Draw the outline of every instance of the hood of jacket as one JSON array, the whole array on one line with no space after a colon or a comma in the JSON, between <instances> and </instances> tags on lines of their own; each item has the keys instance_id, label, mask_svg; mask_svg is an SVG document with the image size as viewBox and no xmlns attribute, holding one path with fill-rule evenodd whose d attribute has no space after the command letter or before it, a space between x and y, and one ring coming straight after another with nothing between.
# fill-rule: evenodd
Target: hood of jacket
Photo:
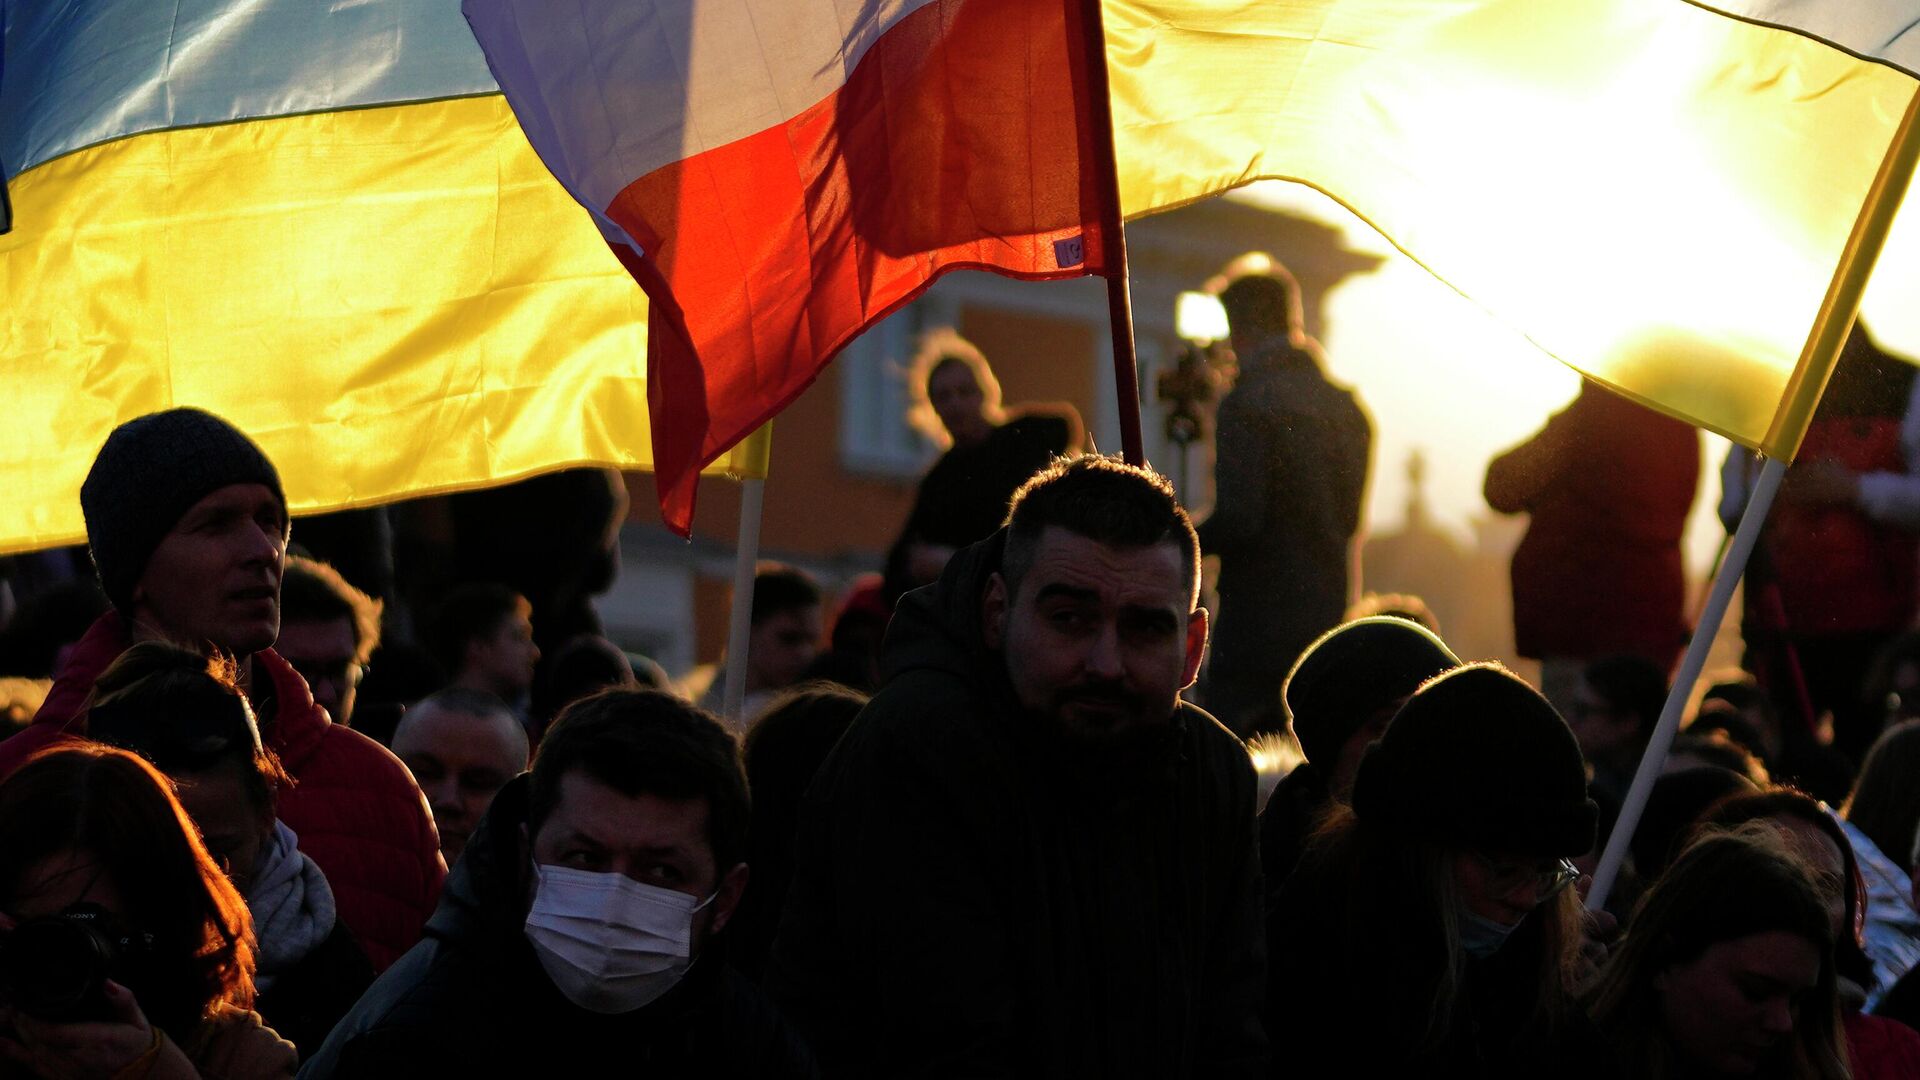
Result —
<instances>
[{"instance_id":1,"label":"hood of jacket","mask_svg":"<svg viewBox=\"0 0 1920 1080\"><path fill-rule=\"evenodd\" d=\"M264 743L275 752L289 771L298 774L304 761L318 748L332 721L315 701L302 676L270 647L253 654L255 682L253 697ZM124 617L111 610L101 615L76 644L31 725L51 733L84 734L84 709L96 680L133 643Z\"/></svg>"},{"instance_id":2,"label":"hood of jacket","mask_svg":"<svg viewBox=\"0 0 1920 1080\"><path fill-rule=\"evenodd\" d=\"M997 654L989 650L984 639L981 602L991 576L999 570L1004 553L1007 531L1004 527L986 539L963 548L951 557L938 581L906 593L899 602L883 641L881 667L883 684L908 671L929 669L968 678L982 671L1002 671Z\"/></svg>"}]
</instances>

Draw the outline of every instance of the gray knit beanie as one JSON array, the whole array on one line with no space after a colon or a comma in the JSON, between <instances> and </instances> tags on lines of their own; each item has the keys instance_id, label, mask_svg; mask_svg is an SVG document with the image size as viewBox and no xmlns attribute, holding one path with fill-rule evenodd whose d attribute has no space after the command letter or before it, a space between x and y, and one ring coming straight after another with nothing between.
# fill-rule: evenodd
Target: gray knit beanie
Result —
<instances>
[{"instance_id":1,"label":"gray knit beanie","mask_svg":"<svg viewBox=\"0 0 1920 1080\"><path fill-rule=\"evenodd\" d=\"M156 547L190 507L210 493L229 485L255 483L268 487L285 508L285 498L276 469L255 443L228 422L201 409L180 407L139 417L122 424L107 437L82 486L81 502L94 564L105 594L121 613L131 613L133 591Z\"/></svg>"}]
</instances>

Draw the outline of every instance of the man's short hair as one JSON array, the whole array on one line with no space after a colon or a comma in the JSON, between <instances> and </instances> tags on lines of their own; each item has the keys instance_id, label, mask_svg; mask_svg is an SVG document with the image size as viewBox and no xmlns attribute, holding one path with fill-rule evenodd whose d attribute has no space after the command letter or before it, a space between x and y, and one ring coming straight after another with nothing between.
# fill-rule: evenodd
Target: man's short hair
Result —
<instances>
[{"instance_id":1,"label":"man's short hair","mask_svg":"<svg viewBox=\"0 0 1920 1080\"><path fill-rule=\"evenodd\" d=\"M1053 526L1115 548L1134 549L1174 543L1180 551L1184 587L1197 596L1200 554L1195 530L1169 482L1153 470L1129 465L1116 457L1087 455L1058 458L1023 484L1013 495L1007 520L1008 534L1000 572L1011 595L1017 593L1020 581L1032 565L1043 530Z\"/></svg>"},{"instance_id":2,"label":"man's short hair","mask_svg":"<svg viewBox=\"0 0 1920 1080\"><path fill-rule=\"evenodd\" d=\"M506 621L516 615L531 617L531 606L527 600L507 587L494 583L470 583L455 588L442 599L423 628L422 641L449 678L455 676L463 665L468 642L496 635Z\"/></svg>"},{"instance_id":3,"label":"man's short hair","mask_svg":"<svg viewBox=\"0 0 1920 1080\"><path fill-rule=\"evenodd\" d=\"M434 692L411 706L402 717L399 726L406 727L408 719L431 710L439 710L479 717L500 716L519 727L519 719L508 704L496 696L483 690L461 687L450 687Z\"/></svg>"},{"instance_id":4,"label":"man's short hair","mask_svg":"<svg viewBox=\"0 0 1920 1080\"><path fill-rule=\"evenodd\" d=\"M329 622L341 618L348 619L353 629L355 645L354 662L364 666L380 644L382 603L351 585L330 564L306 557L291 555L287 558L281 584L281 615L283 623L289 621Z\"/></svg>"},{"instance_id":5,"label":"man's short hair","mask_svg":"<svg viewBox=\"0 0 1920 1080\"><path fill-rule=\"evenodd\" d=\"M1276 263L1264 272L1243 274L1232 279L1220 293L1219 298L1233 334L1255 338L1284 335L1292 337L1303 333L1299 286L1292 275Z\"/></svg>"},{"instance_id":6,"label":"man's short hair","mask_svg":"<svg viewBox=\"0 0 1920 1080\"><path fill-rule=\"evenodd\" d=\"M739 746L728 730L711 714L679 698L658 691L615 688L584 699L567 706L544 737L533 763L529 795L529 830L535 834L558 803L562 777L577 770L629 797L648 794L671 799L705 798L708 808L708 836L718 871L723 874L745 857L751 805Z\"/></svg>"},{"instance_id":7,"label":"man's short hair","mask_svg":"<svg viewBox=\"0 0 1920 1080\"><path fill-rule=\"evenodd\" d=\"M764 560L756 568L749 625L758 625L766 618L789 611L817 608L823 604L823 593L817 582L806 572L786 564Z\"/></svg>"},{"instance_id":8,"label":"man's short hair","mask_svg":"<svg viewBox=\"0 0 1920 1080\"><path fill-rule=\"evenodd\" d=\"M1664 672L1653 662L1637 655L1624 654L1606 657L1590 662L1583 671L1583 677L1597 695L1613 710L1631 713L1638 719L1637 739L1648 739L1663 709L1669 690Z\"/></svg>"}]
</instances>

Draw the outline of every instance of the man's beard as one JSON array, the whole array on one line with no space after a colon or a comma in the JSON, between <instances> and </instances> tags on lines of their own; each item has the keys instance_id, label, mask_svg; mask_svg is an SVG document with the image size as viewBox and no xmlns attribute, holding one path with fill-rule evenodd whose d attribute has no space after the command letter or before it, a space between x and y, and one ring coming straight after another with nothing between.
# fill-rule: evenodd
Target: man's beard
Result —
<instances>
[{"instance_id":1,"label":"man's beard","mask_svg":"<svg viewBox=\"0 0 1920 1080\"><path fill-rule=\"evenodd\" d=\"M1164 729L1174 707L1171 702L1157 706L1117 681L1083 683L1055 692L1041 720L1065 744L1109 748L1153 739L1155 734Z\"/></svg>"}]
</instances>

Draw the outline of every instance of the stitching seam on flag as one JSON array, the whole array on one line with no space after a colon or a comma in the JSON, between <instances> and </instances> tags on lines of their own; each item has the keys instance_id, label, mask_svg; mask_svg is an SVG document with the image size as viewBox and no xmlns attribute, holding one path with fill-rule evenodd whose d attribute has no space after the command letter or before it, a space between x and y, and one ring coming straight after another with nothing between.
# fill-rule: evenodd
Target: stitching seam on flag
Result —
<instances>
[{"instance_id":1,"label":"stitching seam on flag","mask_svg":"<svg viewBox=\"0 0 1920 1080\"><path fill-rule=\"evenodd\" d=\"M75 147L27 167L11 175L15 181L33 170L88 150L142 136L260 123L270 123L278 120L376 110L491 97L503 97L498 89L484 92L446 95L427 98L292 111L267 115L240 117L208 122L156 127L123 133Z\"/></svg>"},{"instance_id":2,"label":"stitching seam on flag","mask_svg":"<svg viewBox=\"0 0 1920 1080\"><path fill-rule=\"evenodd\" d=\"M1745 13L1730 11L1703 0L1681 0L1689 5L1728 19L1754 26L1788 33L1813 41L1864 62L1881 65L1920 79L1920 70L1896 62L1884 55L1859 51L1842 43L1788 23L1765 20ZM1902 37L1920 27L1920 18L1916 18L1887 41L1882 43L1878 48L1888 48Z\"/></svg>"}]
</instances>

